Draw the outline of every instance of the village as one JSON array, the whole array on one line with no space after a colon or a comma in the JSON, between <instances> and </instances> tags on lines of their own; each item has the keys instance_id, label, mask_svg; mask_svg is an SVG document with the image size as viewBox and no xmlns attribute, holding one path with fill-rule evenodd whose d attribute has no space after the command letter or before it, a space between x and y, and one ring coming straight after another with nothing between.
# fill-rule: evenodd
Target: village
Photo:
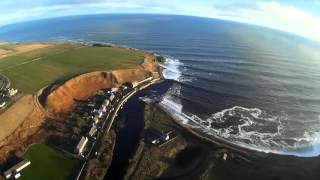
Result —
<instances>
[{"instance_id":1,"label":"village","mask_svg":"<svg viewBox=\"0 0 320 180\"><path fill-rule=\"evenodd\" d=\"M110 130L119 110L123 107L124 103L134 94L141 89L142 89L153 83L153 78L151 77L134 84L130 83L125 83L120 86L109 89L101 89L96 95L91 97L84 101L78 102L73 112L68 115L68 119L80 119L85 120L83 125L79 126L82 129L75 127L74 134L79 140L73 151L69 149L60 149L60 151L80 160L82 164L78 174L77 179L81 179L88 161L97 154L97 150L103 138L103 135ZM160 146L172 139L175 135L170 131L166 132L162 132L153 128L145 133L146 141L152 145ZM32 162L27 159L24 159L2 173L6 179L19 179L22 175L21 171L28 166L32 166Z\"/></svg>"}]
</instances>

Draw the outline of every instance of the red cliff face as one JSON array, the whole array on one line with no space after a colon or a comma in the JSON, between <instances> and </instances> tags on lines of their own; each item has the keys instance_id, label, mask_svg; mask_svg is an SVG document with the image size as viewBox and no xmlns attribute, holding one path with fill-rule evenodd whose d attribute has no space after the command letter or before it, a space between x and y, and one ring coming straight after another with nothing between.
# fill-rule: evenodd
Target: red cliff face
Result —
<instances>
[{"instance_id":1,"label":"red cliff face","mask_svg":"<svg viewBox=\"0 0 320 180\"><path fill-rule=\"evenodd\" d=\"M64 113L68 112L72 110L73 106L77 100L85 100L91 96L97 93L100 89L104 89L108 88L117 87L126 82L138 82L145 79L150 76L149 72L141 68L142 69L122 70L107 72L94 72L81 75L69 80L65 83L49 94L46 100L45 107L47 110L53 113Z\"/></svg>"},{"instance_id":2,"label":"red cliff face","mask_svg":"<svg viewBox=\"0 0 320 180\"><path fill-rule=\"evenodd\" d=\"M78 76L69 80L65 83L54 90L47 96L45 104L45 109L53 113L65 113L69 112L73 109L74 105L77 100L85 100L89 97L94 95L99 90L108 88L117 87L121 85L126 82L136 83L147 78L151 76L152 72L157 71L157 64L155 59L152 55L147 55L144 62L141 67L142 68L123 70L119 70L107 72L102 71L89 73Z\"/></svg>"}]
</instances>

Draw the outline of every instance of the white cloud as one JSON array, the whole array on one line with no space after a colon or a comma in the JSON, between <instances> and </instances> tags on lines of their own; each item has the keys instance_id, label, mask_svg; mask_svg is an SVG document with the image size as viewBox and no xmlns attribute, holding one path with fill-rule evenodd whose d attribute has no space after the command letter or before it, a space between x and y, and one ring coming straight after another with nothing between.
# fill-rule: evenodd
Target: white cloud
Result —
<instances>
[{"instance_id":1,"label":"white cloud","mask_svg":"<svg viewBox=\"0 0 320 180\"><path fill-rule=\"evenodd\" d=\"M281 5L275 2L270 3L260 3L257 10L244 11L245 14L252 15L249 21L251 23L266 26L277 29L297 34L316 40L320 41L320 18L312 16L305 12L296 8L289 6Z\"/></svg>"},{"instance_id":2,"label":"white cloud","mask_svg":"<svg viewBox=\"0 0 320 180\"><path fill-rule=\"evenodd\" d=\"M197 1L175 0L168 1L158 0L72 0L68 1L58 0L41 0L34 3L35 1L29 3L24 0L17 0L19 5L15 6L11 4L11 8L9 1L0 1L0 13L6 15L1 17L0 24L3 24L34 19L70 15L104 13L151 13L174 14L190 15L224 19L241 22L259 25L268 27L301 35L315 40L320 41L320 18L313 16L302 10L295 7L274 2L256 1L245 2L231 1L231 4L212 1Z\"/></svg>"},{"instance_id":3,"label":"white cloud","mask_svg":"<svg viewBox=\"0 0 320 180\"><path fill-rule=\"evenodd\" d=\"M235 6L230 6L229 11L217 9L212 9L217 13L210 17L219 18L259 25L292 33L297 34L320 42L320 18L311 15L306 12L291 6L285 5L280 4L276 2L261 2L256 5L257 6L249 7L244 6L239 8Z\"/></svg>"}]
</instances>

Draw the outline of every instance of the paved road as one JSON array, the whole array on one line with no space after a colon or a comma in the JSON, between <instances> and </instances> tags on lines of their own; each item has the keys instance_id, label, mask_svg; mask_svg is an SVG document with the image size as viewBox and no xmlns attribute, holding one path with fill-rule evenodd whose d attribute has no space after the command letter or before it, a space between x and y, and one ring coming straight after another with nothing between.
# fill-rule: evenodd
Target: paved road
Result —
<instances>
[{"instance_id":1,"label":"paved road","mask_svg":"<svg viewBox=\"0 0 320 180\"><path fill-rule=\"evenodd\" d=\"M144 89L155 83L155 82L159 80L160 79L155 79L149 83L139 88L136 88L131 92L124 97L117 105L117 106L110 119L105 120L102 126L103 131L97 135L97 139L94 142L87 156L86 158L85 156L85 161L80 170L76 179L76 180L83 179L83 173L85 168L87 164L87 162L89 159L95 155L93 154L99 147L102 142L103 138L103 136L105 133L109 133L114 121L118 115L118 112L121 108L127 101L127 100L140 90Z\"/></svg>"},{"instance_id":2,"label":"paved road","mask_svg":"<svg viewBox=\"0 0 320 180\"><path fill-rule=\"evenodd\" d=\"M102 127L103 131L99 133L98 134L96 139L90 149L88 155L84 158L85 160L80 170L76 179L76 180L83 179L83 173L89 159L90 160L94 155L94 153L99 147L102 142L104 134L109 133L110 129L111 129L112 125L118 114L118 112L127 100L138 91L136 89L134 90L128 94L118 103L116 108L112 114L111 118L110 119L108 118L104 121Z\"/></svg>"}]
</instances>

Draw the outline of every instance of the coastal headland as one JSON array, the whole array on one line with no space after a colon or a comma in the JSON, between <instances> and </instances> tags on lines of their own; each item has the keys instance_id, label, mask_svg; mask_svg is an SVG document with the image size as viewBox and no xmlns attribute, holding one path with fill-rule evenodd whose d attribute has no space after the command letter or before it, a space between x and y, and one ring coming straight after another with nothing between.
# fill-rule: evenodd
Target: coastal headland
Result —
<instances>
[{"instance_id":1,"label":"coastal headland","mask_svg":"<svg viewBox=\"0 0 320 180\"><path fill-rule=\"evenodd\" d=\"M17 162L33 144L54 144L51 139L60 140L70 140L70 144L74 144L77 139L69 130L75 127L69 117L71 113L79 102L82 102L95 95L102 89L118 88L127 82L133 86L138 86L140 82L148 78L159 79L159 72L158 60L154 55L135 50L115 46L72 44L44 44L18 45L1 45L2 49L7 49L0 57L0 72L10 79L12 86L19 90L19 97L12 101L10 106L5 107L4 111L0 115L1 126L0 141L0 158L1 170L6 169Z\"/></svg>"},{"instance_id":2,"label":"coastal headland","mask_svg":"<svg viewBox=\"0 0 320 180\"><path fill-rule=\"evenodd\" d=\"M0 73L9 79L11 86L19 90L17 94L9 100L6 106L2 110L0 116L0 168L2 172L24 159L31 160L31 165L21 172L23 179L43 179L49 176L53 179L154 179L248 179L256 180L281 179L285 180L300 179L318 179L320 170L320 157L313 157L305 158L252 151L224 141L218 138L208 137L192 127L182 124L175 119L174 115L157 103L162 99L155 100L144 98L149 88L153 91L158 91L164 95L174 82L170 81L158 81L161 77L161 69L159 65L164 59L152 54L121 47L97 44L53 44L11 45L0 45ZM80 148L84 143L87 148Z\"/></svg>"}]
</instances>

